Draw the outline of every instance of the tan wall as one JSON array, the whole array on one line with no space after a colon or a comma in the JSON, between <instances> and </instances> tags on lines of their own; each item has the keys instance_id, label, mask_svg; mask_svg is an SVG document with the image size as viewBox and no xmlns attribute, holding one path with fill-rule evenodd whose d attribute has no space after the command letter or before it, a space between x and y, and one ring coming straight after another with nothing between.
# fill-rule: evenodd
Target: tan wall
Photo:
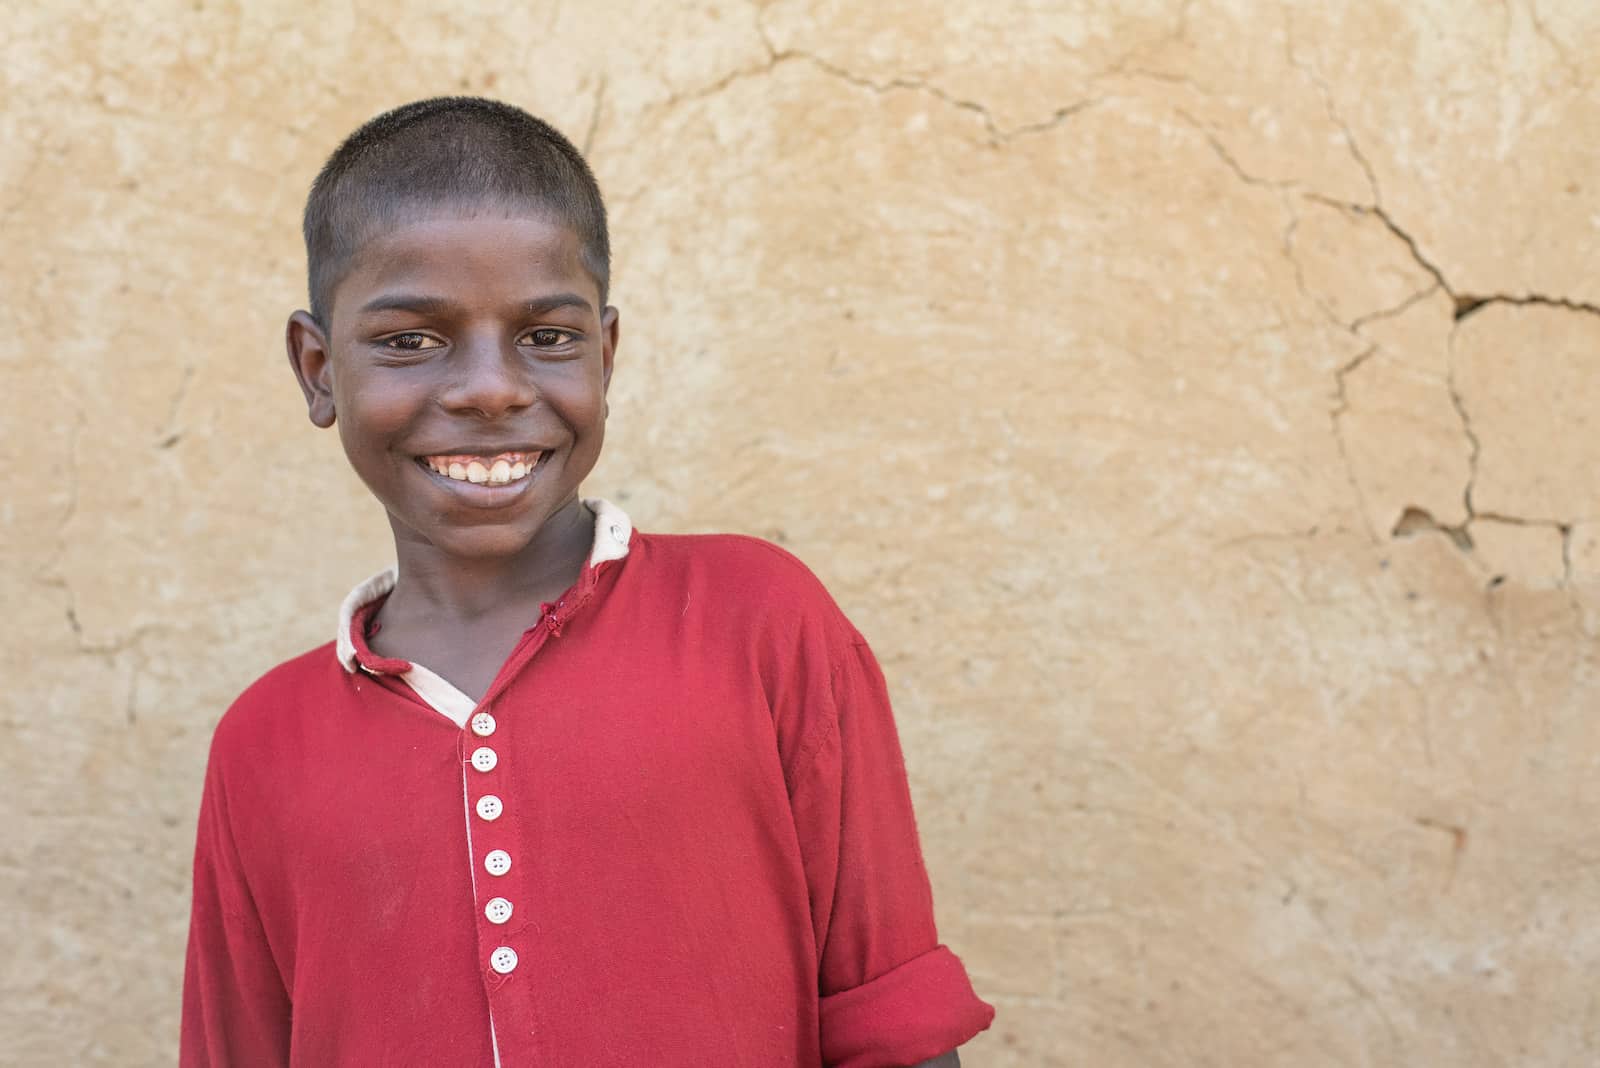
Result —
<instances>
[{"instance_id":1,"label":"tan wall","mask_svg":"<svg viewBox=\"0 0 1600 1068\"><path fill-rule=\"evenodd\" d=\"M388 556L386 528L329 436L310 428L280 351L282 318L303 300L297 214L308 179L339 136L379 109L438 91L491 92L547 115L589 147L613 207L623 333L607 456L592 483L652 530L739 529L781 540L819 570L877 648L893 683L944 930L1001 1016L967 1055L971 1065L1557 1066L1600 1059L1600 723L1593 642L1600 620L1600 329L1600 289L1600 8L1586 0L1376 0L1343 4L1186 0L474 3L451 15L412 4L24 3L7 11L3 44L0 518L6 690L0 734L0 1064L169 1064L174 1048L194 811L210 727L235 693L272 663L327 638L341 592Z\"/></svg>"}]
</instances>

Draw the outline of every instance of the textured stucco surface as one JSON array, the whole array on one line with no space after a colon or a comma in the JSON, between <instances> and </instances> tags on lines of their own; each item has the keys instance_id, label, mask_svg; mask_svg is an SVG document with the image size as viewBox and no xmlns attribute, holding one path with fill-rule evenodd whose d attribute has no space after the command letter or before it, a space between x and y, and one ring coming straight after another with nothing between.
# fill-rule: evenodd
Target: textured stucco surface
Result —
<instances>
[{"instance_id":1,"label":"textured stucco surface","mask_svg":"<svg viewBox=\"0 0 1600 1068\"><path fill-rule=\"evenodd\" d=\"M378 109L436 91L491 92L545 114L589 147L613 207L623 328L607 456L591 485L655 530L738 529L780 540L816 567L875 645L892 680L944 931L1001 1016L967 1054L969 1065L1559 1066L1600 1061L1600 726L1594 646L1600 619L1600 8L1583 0L1265 4L1236 0L649 3L291 4L287 3L19 4L0 25L1 540L5 691L0 732L0 1064L154 1065L172 1061L195 803L210 729L233 695L273 662L327 639L339 594L388 557L386 528L328 436L311 430L281 355L282 317L303 301L296 217L305 186L335 139Z\"/></svg>"}]
</instances>

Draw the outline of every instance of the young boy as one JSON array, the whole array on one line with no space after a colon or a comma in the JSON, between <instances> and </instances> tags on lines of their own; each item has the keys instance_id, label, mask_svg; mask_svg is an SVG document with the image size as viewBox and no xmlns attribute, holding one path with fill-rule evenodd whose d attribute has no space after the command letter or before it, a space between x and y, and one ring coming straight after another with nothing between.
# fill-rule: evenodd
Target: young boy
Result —
<instances>
[{"instance_id":1,"label":"young boy","mask_svg":"<svg viewBox=\"0 0 1600 1068\"><path fill-rule=\"evenodd\" d=\"M750 537L642 535L615 506L578 495L601 450L619 318L606 299L610 256L602 198L579 152L545 123L503 103L453 97L414 103L371 120L336 150L314 183L304 215L312 307L287 323L288 355L316 426L336 426L351 465L388 512L399 564L352 590L339 612L336 641L279 666L244 692L215 730L199 823L182 1029L184 1065L874 1066L957 1063L954 1049L990 1023L957 958L938 943L898 744L881 674L866 644L810 573L784 551Z\"/></svg>"}]
</instances>

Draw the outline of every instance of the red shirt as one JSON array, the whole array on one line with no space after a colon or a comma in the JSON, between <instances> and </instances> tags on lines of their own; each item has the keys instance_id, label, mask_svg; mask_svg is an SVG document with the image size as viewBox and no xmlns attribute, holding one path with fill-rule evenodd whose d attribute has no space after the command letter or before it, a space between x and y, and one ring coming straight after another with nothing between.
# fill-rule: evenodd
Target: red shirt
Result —
<instances>
[{"instance_id":1,"label":"red shirt","mask_svg":"<svg viewBox=\"0 0 1600 1068\"><path fill-rule=\"evenodd\" d=\"M364 640L381 596L353 613L346 669L331 643L275 668L241 695L216 728L201 807L184 1000L183 1065L749 1066L908 1065L953 1049L987 1026L994 1011L975 996L958 959L938 941L898 743L881 673L864 641L802 564L768 543L736 536L640 536L623 523L619 559L597 555L571 590L529 629L463 728L402 681L412 665L374 655Z\"/></svg>"}]
</instances>

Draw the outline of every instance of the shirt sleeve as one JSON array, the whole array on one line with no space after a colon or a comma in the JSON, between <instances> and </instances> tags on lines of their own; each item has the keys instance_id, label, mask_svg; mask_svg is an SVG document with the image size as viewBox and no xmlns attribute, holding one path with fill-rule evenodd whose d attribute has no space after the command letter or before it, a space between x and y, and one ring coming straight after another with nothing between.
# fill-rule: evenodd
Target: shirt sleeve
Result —
<instances>
[{"instance_id":1,"label":"shirt sleeve","mask_svg":"<svg viewBox=\"0 0 1600 1068\"><path fill-rule=\"evenodd\" d=\"M270 1068L289 1064L290 1000L242 872L228 817L227 802L213 754L201 805L193 874L193 899L184 984L180 1042L181 1068L205 1068L229 1066Z\"/></svg>"},{"instance_id":2,"label":"shirt sleeve","mask_svg":"<svg viewBox=\"0 0 1600 1068\"><path fill-rule=\"evenodd\" d=\"M889 1068L912 1065L953 1050L990 1025L994 1010L976 996L960 960L937 940L930 887L919 845L903 758L881 670L867 645L857 636L831 672L829 714L815 722L794 780L791 797L808 886L819 961L821 1047L825 1063L836 1068Z\"/></svg>"}]
</instances>

